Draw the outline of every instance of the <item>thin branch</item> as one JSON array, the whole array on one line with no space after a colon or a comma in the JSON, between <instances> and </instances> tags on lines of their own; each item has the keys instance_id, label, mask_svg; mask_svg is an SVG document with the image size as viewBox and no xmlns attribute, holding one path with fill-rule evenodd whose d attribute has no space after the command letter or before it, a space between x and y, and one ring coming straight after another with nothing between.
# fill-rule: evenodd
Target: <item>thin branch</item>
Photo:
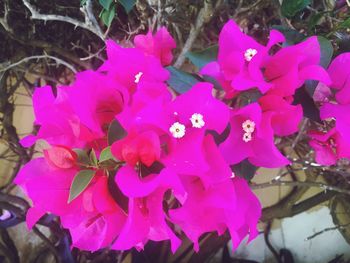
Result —
<instances>
[{"instance_id":1,"label":"thin branch","mask_svg":"<svg viewBox=\"0 0 350 263\"><path fill-rule=\"evenodd\" d=\"M77 71L72 65L61 59L53 56L47 55L36 55L38 56L34 56L26 57L14 63L7 66L2 69L0 69L0 72L4 72L21 64L27 62L31 60L37 59L41 59L48 58L56 61L57 64L61 64L65 66L71 70L72 72L76 73ZM3 66L5 66L0 64L0 68Z\"/></svg>"},{"instance_id":2,"label":"thin branch","mask_svg":"<svg viewBox=\"0 0 350 263\"><path fill-rule=\"evenodd\" d=\"M105 38L92 12L91 4L91 0L90 1L88 0L85 6L81 9L85 16L85 23L67 16L56 15L50 14L43 14L39 13L37 9L32 5L30 4L28 0L22 0L23 4L28 8L31 13L31 18L34 19L48 21L59 21L66 22L72 24L76 27L80 27L89 31L93 33L98 36L101 40L105 41Z\"/></svg>"},{"instance_id":3,"label":"thin branch","mask_svg":"<svg viewBox=\"0 0 350 263\"><path fill-rule=\"evenodd\" d=\"M183 64L185 60L185 56L187 52L191 49L204 24L210 19L213 13L213 9L211 1L207 0L209 1L204 0L204 5L199 12L196 20L195 25L192 25L190 30L189 35L180 54L179 55L174 65L176 68L180 68Z\"/></svg>"},{"instance_id":4,"label":"thin branch","mask_svg":"<svg viewBox=\"0 0 350 263\"><path fill-rule=\"evenodd\" d=\"M326 228L321 231L317 232L310 236L305 239L307 241L308 241L316 237L317 236L329 231L341 229L345 228L350 225L350 223L347 223L349 224L339 225L334 227L330 227Z\"/></svg>"},{"instance_id":5,"label":"thin branch","mask_svg":"<svg viewBox=\"0 0 350 263\"><path fill-rule=\"evenodd\" d=\"M314 187L319 188L325 191L333 191L344 194L350 195L350 190L338 187L316 182L310 182L290 181L286 181L274 180L269 182L260 184L256 184L251 186L252 189L259 189L271 187L276 186L285 186L296 187L294 186L303 187Z\"/></svg>"}]
</instances>

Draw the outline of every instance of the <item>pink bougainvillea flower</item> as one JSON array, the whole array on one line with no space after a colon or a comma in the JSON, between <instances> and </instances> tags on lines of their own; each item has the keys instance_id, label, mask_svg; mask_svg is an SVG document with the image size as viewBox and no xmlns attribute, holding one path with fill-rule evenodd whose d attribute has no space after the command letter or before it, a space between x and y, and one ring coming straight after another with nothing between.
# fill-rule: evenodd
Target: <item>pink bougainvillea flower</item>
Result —
<instances>
[{"instance_id":1,"label":"pink bougainvillea flower","mask_svg":"<svg viewBox=\"0 0 350 263\"><path fill-rule=\"evenodd\" d=\"M331 82L328 74L323 67L319 65L320 61L320 46L317 37L311 37L306 40L298 44L280 49L276 54L269 58L265 65L264 77L274 86L269 91L268 93L283 96L290 96L294 95L296 89L300 88L306 80L317 80L322 82L328 86Z\"/></svg>"},{"instance_id":2,"label":"pink bougainvillea flower","mask_svg":"<svg viewBox=\"0 0 350 263\"><path fill-rule=\"evenodd\" d=\"M135 48L123 48L111 40L106 41L107 55L108 58L99 69L100 72L105 72L125 87L132 93L135 91L138 84L144 81L155 82L165 82L169 77L169 72L165 69L162 66L159 59L153 56L145 55L142 50Z\"/></svg>"},{"instance_id":3,"label":"pink bougainvillea flower","mask_svg":"<svg viewBox=\"0 0 350 263\"><path fill-rule=\"evenodd\" d=\"M265 95L259 99L259 103L261 107L264 114L271 114L271 125L275 134L279 136L287 136L292 134L298 131L298 126L303 116L303 111L301 105L292 105L289 103L282 97L275 95Z\"/></svg>"},{"instance_id":4,"label":"pink bougainvillea flower","mask_svg":"<svg viewBox=\"0 0 350 263\"><path fill-rule=\"evenodd\" d=\"M68 145L74 147L83 147L87 141L81 140L80 136L84 129L80 123L79 119L74 113L66 98L66 91L61 87L57 87L57 97L55 97L50 86L45 86L40 88L36 88L33 94L33 105L35 117L35 123L41 126L40 127L37 135L28 135L21 140L21 144L26 147L33 145L38 139L45 139L49 144Z\"/></svg>"},{"instance_id":5,"label":"pink bougainvillea flower","mask_svg":"<svg viewBox=\"0 0 350 263\"><path fill-rule=\"evenodd\" d=\"M316 87L315 91L313 95L313 100L316 102L328 102L330 97L331 97L332 93L331 89L326 85L321 82L320 81Z\"/></svg>"},{"instance_id":6,"label":"pink bougainvillea flower","mask_svg":"<svg viewBox=\"0 0 350 263\"><path fill-rule=\"evenodd\" d=\"M154 132L150 131L146 131L138 134L135 132L128 133L127 137L126 137L121 140L114 142L111 148L112 154L119 160L124 161L133 166L140 162L147 166L151 166L155 161L160 159L160 141L158 135Z\"/></svg>"},{"instance_id":7,"label":"pink bougainvillea flower","mask_svg":"<svg viewBox=\"0 0 350 263\"><path fill-rule=\"evenodd\" d=\"M46 149L43 151L46 161L52 166L54 166L58 168L65 169L73 168L76 164L77 158L77 154L69 148L64 146L53 146L50 148Z\"/></svg>"},{"instance_id":8,"label":"pink bougainvillea flower","mask_svg":"<svg viewBox=\"0 0 350 263\"><path fill-rule=\"evenodd\" d=\"M109 124L115 117L119 113L123 110L124 105L128 103L129 97L127 89L108 76L92 71L84 71L76 75L76 82L71 86L65 88L67 95L67 99L68 99L80 121L87 129L100 138L104 136Z\"/></svg>"},{"instance_id":9,"label":"pink bougainvillea flower","mask_svg":"<svg viewBox=\"0 0 350 263\"><path fill-rule=\"evenodd\" d=\"M350 130L350 105L343 105L337 104L325 103L320 109L320 115L323 120L330 118L335 118L335 126L336 130L340 133L340 135L350 143L350 136L349 138Z\"/></svg>"},{"instance_id":10,"label":"pink bougainvillea flower","mask_svg":"<svg viewBox=\"0 0 350 263\"><path fill-rule=\"evenodd\" d=\"M333 60L328 69L328 72L331 78L332 82L333 83L329 86L339 91L336 94L336 98L339 104L350 104L350 52L346 52L348 53L343 53L338 56Z\"/></svg>"},{"instance_id":11,"label":"pink bougainvillea flower","mask_svg":"<svg viewBox=\"0 0 350 263\"><path fill-rule=\"evenodd\" d=\"M271 120L274 114L268 113L263 113L258 103L253 103L240 109L232 110L230 123L231 129L229 136L220 146L221 151L226 160L230 164L236 164L247 158L253 165L271 168L280 167L288 164L290 162L279 152L274 143L273 130L271 126Z\"/></svg>"},{"instance_id":12,"label":"pink bougainvillea flower","mask_svg":"<svg viewBox=\"0 0 350 263\"><path fill-rule=\"evenodd\" d=\"M152 55L160 59L161 63L165 66L170 64L173 58L172 51L176 47L176 43L165 27L161 27L153 36L151 30L145 35L140 34L140 35L135 36L134 41L135 47L141 50L148 55Z\"/></svg>"},{"instance_id":13,"label":"pink bougainvillea flower","mask_svg":"<svg viewBox=\"0 0 350 263\"><path fill-rule=\"evenodd\" d=\"M222 133L228 124L229 116L229 109L224 103L214 98L212 94L213 85L208 83L197 83L187 92L179 96L171 103L160 100L154 101L154 103L150 104L138 113L136 117L139 121L139 123L151 125L160 129L167 135L168 140L166 141L168 149L168 154L161 160L164 164L175 169L176 172L183 173L203 172L207 170L208 166L205 161L203 155L203 140L206 131L211 130Z\"/></svg>"},{"instance_id":14,"label":"pink bougainvillea flower","mask_svg":"<svg viewBox=\"0 0 350 263\"><path fill-rule=\"evenodd\" d=\"M52 161L47 161L46 158L37 158L32 160L25 165L23 167L16 178L15 182L23 188L32 201L35 207L41 210L47 211L55 214L60 215L76 211L77 207L76 206L77 202L74 202L67 204L69 193L69 189L72 181L77 171L76 167L61 169L54 165L51 165Z\"/></svg>"},{"instance_id":15,"label":"pink bougainvillea flower","mask_svg":"<svg viewBox=\"0 0 350 263\"><path fill-rule=\"evenodd\" d=\"M316 162L322 165L334 165L339 159L344 158L350 159L350 143L348 140L344 140L343 136L334 128L326 133L314 131L310 131L308 135L312 138L309 143L311 147L315 150L315 155Z\"/></svg>"},{"instance_id":16,"label":"pink bougainvillea flower","mask_svg":"<svg viewBox=\"0 0 350 263\"><path fill-rule=\"evenodd\" d=\"M227 228L229 230L233 243L233 247L236 248L243 238L250 233L250 239L253 239L257 234L256 226L261 212L261 207L258 200L251 191L244 179L237 178L213 185L208 188L204 187L199 179L194 177L187 177L185 188L188 193L188 197L183 205L179 208L170 210L169 213L171 221L180 226L187 236L194 244L195 251L199 251L199 245L198 243L199 237L205 233L215 231L220 235L224 233Z\"/></svg>"},{"instance_id":17,"label":"pink bougainvillea flower","mask_svg":"<svg viewBox=\"0 0 350 263\"><path fill-rule=\"evenodd\" d=\"M107 177L100 172L97 173L87 189L75 199L72 202L68 203L69 190L74 177L78 171L76 167L67 167L68 162L62 162L67 159L67 151L62 155L63 148L59 150L55 147L48 150L44 158L33 159L22 168L16 179L16 183L20 185L26 192L34 204L27 217L29 227L32 227L39 218L46 212L52 213L61 217L63 227L69 228L73 241L73 246L86 250L95 251L110 244L115 239L124 223L126 216L109 194L107 187ZM58 167L57 164L64 164L64 167Z\"/></svg>"},{"instance_id":18,"label":"pink bougainvillea flower","mask_svg":"<svg viewBox=\"0 0 350 263\"><path fill-rule=\"evenodd\" d=\"M98 173L96 176L96 180L82 193L81 210L76 212L62 215L61 220L63 227L69 228L72 238L72 246L83 250L94 251L105 247L111 244L120 233L127 217L124 211L121 209L110 195L107 184L107 177L102 174L104 173Z\"/></svg>"},{"instance_id":19,"label":"pink bougainvillea flower","mask_svg":"<svg viewBox=\"0 0 350 263\"><path fill-rule=\"evenodd\" d=\"M174 253L180 245L181 243L180 239L178 238L167 224L165 218L165 214L163 210L163 197L166 189L158 189L158 190L144 198L129 198L129 215L125 225L115 243L113 244L112 249L123 250L131 249L134 246L138 251L143 249L148 240L158 241L167 240L171 240L171 248Z\"/></svg>"},{"instance_id":20,"label":"pink bougainvillea flower","mask_svg":"<svg viewBox=\"0 0 350 263\"><path fill-rule=\"evenodd\" d=\"M218 78L218 80L223 86L226 92L227 97L234 95L234 91L238 91L245 90L256 87L263 93L267 91L271 86L271 84L266 82L261 69L265 60L266 60L269 55L268 53L271 47L279 42L283 42L285 39L281 33L275 30L271 31L268 44L264 46L255 41L252 37L244 34L236 23L232 19L225 24L225 25L220 33L219 40L219 46L218 61L209 63L201 71L202 74ZM228 80L231 83L229 88L227 84Z\"/></svg>"}]
</instances>

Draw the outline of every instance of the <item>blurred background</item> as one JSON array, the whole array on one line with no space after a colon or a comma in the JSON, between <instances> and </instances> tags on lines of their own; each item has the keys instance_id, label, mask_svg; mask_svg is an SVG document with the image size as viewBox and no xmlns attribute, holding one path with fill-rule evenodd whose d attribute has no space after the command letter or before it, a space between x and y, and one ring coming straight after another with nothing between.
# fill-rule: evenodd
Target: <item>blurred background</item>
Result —
<instances>
[{"instance_id":1,"label":"blurred background","mask_svg":"<svg viewBox=\"0 0 350 263\"><path fill-rule=\"evenodd\" d=\"M74 78L73 72L92 68L96 69L105 59L104 39L112 39L125 46L130 46L135 35L166 26L178 43L175 52L174 67L195 73L197 69L187 58L189 52L198 53L216 43L222 26L231 18L239 24L243 31L265 44L270 28L276 28L285 34L288 44L296 43L308 36L315 35L323 37L334 49L333 56L350 50L350 1L313 0L205 0L137 0L72 0L0 0L0 208L0 262L306 262L350 262L350 171L349 160L343 160L335 166L325 167L314 164L313 153L308 145L305 130L314 124L312 117L303 119L299 133L276 141L285 154L295 161L292 165L279 170L257 169L242 165L241 173L248 180L264 206L263 214L259 228L261 232L258 238L248 245L243 244L233 253L230 248L228 235L217 237L214 233L202 237L200 254L194 253L187 239L175 255L170 254L168 243L149 243L143 252L129 251L121 253L106 249L93 253L70 249L69 234L59 226L59 219L47 214L29 233L24 221L30 202L13 182L21 166L40 153L43 146L39 143L34 147L25 150L18 141L38 128L32 125L34 120L31 97L34 87L49 84L55 89L58 85L69 84Z\"/></svg>"}]
</instances>

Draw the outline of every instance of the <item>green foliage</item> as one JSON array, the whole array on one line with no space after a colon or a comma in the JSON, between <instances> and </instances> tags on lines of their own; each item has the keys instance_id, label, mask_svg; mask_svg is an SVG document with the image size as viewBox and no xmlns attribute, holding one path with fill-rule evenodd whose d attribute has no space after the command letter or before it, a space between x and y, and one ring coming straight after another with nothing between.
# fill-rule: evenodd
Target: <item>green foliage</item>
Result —
<instances>
[{"instance_id":1,"label":"green foliage","mask_svg":"<svg viewBox=\"0 0 350 263\"><path fill-rule=\"evenodd\" d=\"M350 28L350 17L349 17L346 19L338 25L338 28L341 29L346 29Z\"/></svg>"},{"instance_id":2,"label":"green foliage","mask_svg":"<svg viewBox=\"0 0 350 263\"><path fill-rule=\"evenodd\" d=\"M111 145L112 145L114 141L120 140L127 136L127 132L126 131L119 122L117 119L113 120L109 127L108 132L108 136L107 134L108 140L108 144Z\"/></svg>"},{"instance_id":3,"label":"green foliage","mask_svg":"<svg viewBox=\"0 0 350 263\"><path fill-rule=\"evenodd\" d=\"M88 155L84 150L78 149L73 149L73 150L77 155L78 156L77 160L78 164L82 166L85 165L89 165L90 163L90 159Z\"/></svg>"},{"instance_id":4,"label":"green foliage","mask_svg":"<svg viewBox=\"0 0 350 263\"><path fill-rule=\"evenodd\" d=\"M116 13L115 6L113 5L107 10L108 9L103 9L100 14L100 16L104 24L108 27L110 26L114 18Z\"/></svg>"},{"instance_id":5,"label":"green foliage","mask_svg":"<svg viewBox=\"0 0 350 263\"><path fill-rule=\"evenodd\" d=\"M296 30L282 26L283 25L275 25L271 27L281 32L285 37L286 38L286 42L282 45L284 46L288 46L293 45L300 42L305 39L306 35L302 34Z\"/></svg>"},{"instance_id":6,"label":"green foliage","mask_svg":"<svg viewBox=\"0 0 350 263\"><path fill-rule=\"evenodd\" d=\"M248 181L250 181L255 176L256 172L258 169L258 167L257 167L252 164L246 159L244 160L238 164L230 166L231 168L231 169L235 175L245 179Z\"/></svg>"},{"instance_id":7,"label":"green foliage","mask_svg":"<svg viewBox=\"0 0 350 263\"><path fill-rule=\"evenodd\" d=\"M100 155L99 162L102 162L107 161L113 159L114 159L114 158L111 151L111 147L109 146L104 149L102 151Z\"/></svg>"},{"instance_id":8,"label":"green foliage","mask_svg":"<svg viewBox=\"0 0 350 263\"><path fill-rule=\"evenodd\" d=\"M80 0L80 5L82 6L86 4L87 0Z\"/></svg>"},{"instance_id":9,"label":"green foliage","mask_svg":"<svg viewBox=\"0 0 350 263\"><path fill-rule=\"evenodd\" d=\"M68 203L70 203L72 201L82 193L88 186L93 178L95 174L95 171L93 170L80 170L75 176L72 182L69 193Z\"/></svg>"},{"instance_id":10,"label":"green foliage","mask_svg":"<svg viewBox=\"0 0 350 263\"><path fill-rule=\"evenodd\" d=\"M327 68L332 58L334 49L330 41L326 38L322 36L318 36L318 40L320 45L321 55L320 64L325 68Z\"/></svg>"},{"instance_id":11,"label":"green foliage","mask_svg":"<svg viewBox=\"0 0 350 263\"><path fill-rule=\"evenodd\" d=\"M214 61L217 59L218 53L218 45L214 45L204 50L193 52L187 52L186 56L196 67L201 68L210 62Z\"/></svg>"},{"instance_id":12,"label":"green foliage","mask_svg":"<svg viewBox=\"0 0 350 263\"><path fill-rule=\"evenodd\" d=\"M137 0L119 0L119 2L124 8L127 13L129 13L133 8L136 3Z\"/></svg>"},{"instance_id":13,"label":"green foliage","mask_svg":"<svg viewBox=\"0 0 350 263\"><path fill-rule=\"evenodd\" d=\"M181 94L186 92L186 91L190 90L193 85L199 82L194 76L188 73L171 66L167 67L170 73L170 77L168 81L167 82L170 87L174 89L177 93Z\"/></svg>"},{"instance_id":14,"label":"green foliage","mask_svg":"<svg viewBox=\"0 0 350 263\"><path fill-rule=\"evenodd\" d=\"M93 165L96 166L98 165L97 157L95 152L93 148L90 153L90 160Z\"/></svg>"},{"instance_id":15,"label":"green foliage","mask_svg":"<svg viewBox=\"0 0 350 263\"><path fill-rule=\"evenodd\" d=\"M311 0L283 0L281 8L282 15L288 18L291 18L295 16L298 12L302 10L311 3Z\"/></svg>"},{"instance_id":16,"label":"green foliage","mask_svg":"<svg viewBox=\"0 0 350 263\"><path fill-rule=\"evenodd\" d=\"M100 5L106 10L109 10L111 6L111 5L113 2L113 0L99 0Z\"/></svg>"}]
</instances>

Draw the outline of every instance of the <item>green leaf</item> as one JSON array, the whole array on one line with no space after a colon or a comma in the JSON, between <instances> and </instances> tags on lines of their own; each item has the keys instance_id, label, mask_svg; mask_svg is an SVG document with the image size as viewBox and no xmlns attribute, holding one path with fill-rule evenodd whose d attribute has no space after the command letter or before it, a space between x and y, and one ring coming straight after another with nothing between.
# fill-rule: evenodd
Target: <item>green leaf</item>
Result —
<instances>
[{"instance_id":1,"label":"green leaf","mask_svg":"<svg viewBox=\"0 0 350 263\"><path fill-rule=\"evenodd\" d=\"M302 41L307 37L296 30L292 29L279 25L275 25L271 27L281 32L285 37L287 42L283 43L283 47L293 45Z\"/></svg>"},{"instance_id":2,"label":"green leaf","mask_svg":"<svg viewBox=\"0 0 350 263\"><path fill-rule=\"evenodd\" d=\"M113 157L111 150L111 146L109 146L107 147L101 151L101 152L100 156L99 161L102 162L109 160L114 159L114 155Z\"/></svg>"},{"instance_id":3,"label":"green leaf","mask_svg":"<svg viewBox=\"0 0 350 263\"><path fill-rule=\"evenodd\" d=\"M86 189L93 178L95 174L95 171L93 170L80 170L75 176L72 182L69 193L68 203L69 203L77 197Z\"/></svg>"},{"instance_id":4,"label":"green leaf","mask_svg":"<svg viewBox=\"0 0 350 263\"><path fill-rule=\"evenodd\" d=\"M95 166L97 166L98 163L95 151L94 150L93 148L90 153L90 159L91 163Z\"/></svg>"},{"instance_id":5,"label":"green leaf","mask_svg":"<svg viewBox=\"0 0 350 263\"><path fill-rule=\"evenodd\" d=\"M80 5L82 6L86 4L87 0L80 0Z\"/></svg>"},{"instance_id":6,"label":"green leaf","mask_svg":"<svg viewBox=\"0 0 350 263\"><path fill-rule=\"evenodd\" d=\"M311 0L283 0L281 8L282 15L288 18L291 18L295 16L298 12L302 10L311 3Z\"/></svg>"},{"instance_id":7,"label":"green leaf","mask_svg":"<svg viewBox=\"0 0 350 263\"><path fill-rule=\"evenodd\" d=\"M307 84L295 91L294 100L293 105L301 104L303 111L304 116L312 120L317 122L321 122L319 109L316 105L312 97L311 92L307 91Z\"/></svg>"},{"instance_id":8,"label":"green leaf","mask_svg":"<svg viewBox=\"0 0 350 263\"><path fill-rule=\"evenodd\" d=\"M320 60L320 64L323 68L327 69L328 66L332 58L333 54L333 47L330 41L324 37L320 36L318 36L318 41L320 46L321 56ZM305 89L309 96L312 98L316 88L319 82L315 80L306 80L305 83ZM313 108L313 110L309 109L306 109L308 113L306 113L310 116L314 116L311 118L314 118L317 113ZM306 104L304 107L308 107Z\"/></svg>"},{"instance_id":9,"label":"green leaf","mask_svg":"<svg viewBox=\"0 0 350 263\"><path fill-rule=\"evenodd\" d=\"M105 9L104 8L100 14L100 16L104 24L108 27L110 26L114 18L116 13L114 4L109 10Z\"/></svg>"},{"instance_id":10,"label":"green leaf","mask_svg":"<svg viewBox=\"0 0 350 263\"><path fill-rule=\"evenodd\" d=\"M235 176L238 176L247 180L248 181L250 181L255 176L256 172L258 169L258 167L257 167L252 164L246 159L235 165L232 165L230 166L232 171L234 172Z\"/></svg>"},{"instance_id":11,"label":"green leaf","mask_svg":"<svg viewBox=\"0 0 350 263\"><path fill-rule=\"evenodd\" d=\"M324 37L322 36L318 36L318 41L320 46L321 54L320 64L321 64L326 70L332 58L334 49L330 41Z\"/></svg>"},{"instance_id":12,"label":"green leaf","mask_svg":"<svg viewBox=\"0 0 350 263\"><path fill-rule=\"evenodd\" d=\"M343 21L343 22L338 25L338 28L341 29L345 29L350 28L350 17L348 17L348 18Z\"/></svg>"},{"instance_id":13,"label":"green leaf","mask_svg":"<svg viewBox=\"0 0 350 263\"><path fill-rule=\"evenodd\" d=\"M99 0L100 5L106 10L109 10L111 5L113 2L113 0Z\"/></svg>"},{"instance_id":14,"label":"green leaf","mask_svg":"<svg viewBox=\"0 0 350 263\"><path fill-rule=\"evenodd\" d=\"M127 13L129 13L133 8L136 3L137 0L119 0L120 3L124 8Z\"/></svg>"},{"instance_id":15,"label":"green leaf","mask_svg":"<svg viewBox=\"0 0 350 263\"><path fill-rule=\"evenodd\" d=\"M79 164L85 165L89 165L90 164L90 160L88 155L84 150L76 148L77 149L73 149L73 150L78 156L77 160Z\"/></svg>"},{"instance_id":16,"label":"green leaf","mask_svg":"<svg viewBox=\"0 0 350 263\"><path fill-rule=\"evenodd\" d=\"M311 16L308 22L308 31L311 32L312 32L312 31L319 22L323 16L324 16L325 12L321 12L317 13Z\"/></svg>"},{"instance_id":17,"label":"green leaf","mask_svg":"<svg viewBox=\"0 0 350 263\"><path fill-rule=\"evenodd\" d=\"M175 67L170 66L166 68L170 71L170 78L167 82L170 87L180 94L181 94L191 89L191 87L195 84L199 82L194 76L188 73L175 68Z\"/></svg>"},{"instance_id":18,"label":"green leaf","mask_svg":"<svg viewBox=\"0 0 350 263\"><path fill-rule=\"evenodd\" d=\"M115 120L112 121L108 130L108 136L107 134L108 140L108 144L111 145L115 142L115 141L120 140L127 136L127 132L126 131L119 122L119 121L115 119Z\"/></svg>"},{"instance_id":19,"label":"green leaf","mask_svg":"<svg viewBox=\"0 0 350 263\"><path fill-rule=\"evenodd\" d=\"M200 69L204 66L210 62L214 61L217 59L218 51L218 45L215 45L200 51L192 52L188 52L186 53L186 57L197 67Z\"/></svg>"}]
</instances>

